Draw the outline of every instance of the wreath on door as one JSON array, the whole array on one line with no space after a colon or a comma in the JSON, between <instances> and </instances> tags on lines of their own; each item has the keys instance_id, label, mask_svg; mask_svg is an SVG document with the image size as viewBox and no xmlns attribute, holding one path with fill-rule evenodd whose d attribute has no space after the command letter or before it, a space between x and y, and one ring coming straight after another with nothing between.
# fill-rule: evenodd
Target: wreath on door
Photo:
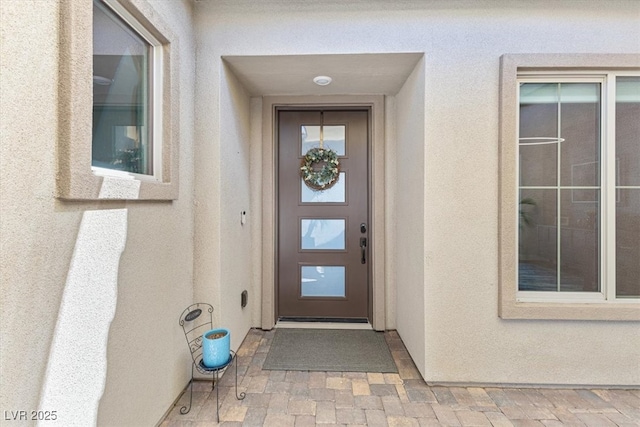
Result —
<instances>
[{"instance_id":1,"label":"wreath on door","mask_svg":"<svg viewBox=\"0 0 640 427\"><path fill-rule=\"evenodd\" d=\"M305 184L314 191L319 191L326 190L332 187L338 180L340 169L340 164L337 153L330 149L318 147L309 150L304 156L301 163L300 172L302 178Z\"/></svg>"}]
</instances>

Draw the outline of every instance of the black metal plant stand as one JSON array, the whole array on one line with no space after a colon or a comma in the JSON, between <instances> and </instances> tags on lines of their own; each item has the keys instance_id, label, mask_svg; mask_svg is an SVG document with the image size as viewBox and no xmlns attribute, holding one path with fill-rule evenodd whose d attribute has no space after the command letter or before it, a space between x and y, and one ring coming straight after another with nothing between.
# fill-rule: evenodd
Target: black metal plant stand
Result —
<instances>
[{"instance_id":1,"label":"black metal plant stand","mask_svg":"<svg viewBox=\"0 0 640 427\"><path fill-rule=\"evenodd\" d=\"M190 390L189 404L181 407L180 412L183 415L188 413L191 409L193 393L194 369L203 374L212 374L212 392L215 388L216 394L216 410L217 422L219 422L219 387L215 387L219 380L220 372L232 364L236 357L236 352L230 351L229 359L222 365L214 367L208 367L204 365L202 351L202 335L212 328L212 318L213 308L210 304L202 303L197 303L188 307L180 316L179 323L183 330L192 356ZM238 368L236 362L235 367L235 392L237 400L241 400L245 398L245 392L238 393ZM208 320L206 315L201 317L203 310L209 313Z\"/></svg>"},{"instance_id":2,"label":"black metal plant stand","mask_svg":"<svg viewBox=\"0 0 640 427\"><path fill-rule=\"evenodd\" d=\"M186 414L190 411L192 403L194 372L194 367L201 373L206 374L208 373L213 374L212 379L212 391L215 390L216 394L216 410L217 422L219 422L219 387L215 387L219 380L220 371L224 370L228 366L232 364L235 358L235 352L231 351L229 359L226 363L218 367L212 368L206 367L203 363L203 359L200 359L197 366L194 362L192 365L192 377L190 383L190 391L189 404L181 407L180 412L182 415ZM238 393L238 384L237 386L238 375L237 362L235 365L235 389L236 397L238 400L242 400L246 397L244 392Z\"/></svg>"}]
</instances>

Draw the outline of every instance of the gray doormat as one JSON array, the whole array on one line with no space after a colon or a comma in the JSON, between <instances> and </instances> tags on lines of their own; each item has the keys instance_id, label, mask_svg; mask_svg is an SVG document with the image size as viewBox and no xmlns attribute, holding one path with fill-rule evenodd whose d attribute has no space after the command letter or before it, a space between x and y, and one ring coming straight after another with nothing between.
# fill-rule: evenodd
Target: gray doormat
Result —
<instances>
[{"instance_id":1,"label":"gray doormat","mask_svg":"<svg viewBox=\"0 0 640 427\"><path fill-rule=\"evenodd\" d=\"M322 371L345 372L364 372L397 373L398 371L384 337L383 333L370 330L338 330L316 329L276 329L267 357L262 368L266 370Z\"/></svg>"}]
</instances>

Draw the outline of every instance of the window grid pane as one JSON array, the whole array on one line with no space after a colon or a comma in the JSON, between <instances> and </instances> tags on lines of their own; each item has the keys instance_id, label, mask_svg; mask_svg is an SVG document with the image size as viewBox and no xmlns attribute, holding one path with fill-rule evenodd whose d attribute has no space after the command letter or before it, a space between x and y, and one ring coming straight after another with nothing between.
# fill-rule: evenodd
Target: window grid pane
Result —
<instances>
[{"instance_id":1,"label":"window grid pane","mask_svg":"<svg viewBox=\"0 0 640 427\"><path fill-rule=\"evenodd\" d=\"M600 167L600 99L601 85L597 83L520 83L519 136L519 250L518 291L598 292L600 288L599 257Z\"/></svg>"},{"instance_id":2,"label":"window grid pane","mask_svg":"<svg viewBox=\"0 0 640 427\"><path fill-rule=\"evenodd\" d=\"M520 191L519 222L519 291L558 291L557 250L557 230L556 224L557 200L556 189L528 189Z\"/></svg>"},{"instance_id":3,"label":"window grid pane","mask_svg":"<svg viewBox=\"0 0 640 427\"><path fill-rule=\"evenodd\" d=\"M640 298L640 237L640 180L640 114L640 76L626 76L616 78L616 123L615 127L616 143L616 240L615 249L616 263L615 267L616 277L616 298Z\"/></svg>"}]
</instances>

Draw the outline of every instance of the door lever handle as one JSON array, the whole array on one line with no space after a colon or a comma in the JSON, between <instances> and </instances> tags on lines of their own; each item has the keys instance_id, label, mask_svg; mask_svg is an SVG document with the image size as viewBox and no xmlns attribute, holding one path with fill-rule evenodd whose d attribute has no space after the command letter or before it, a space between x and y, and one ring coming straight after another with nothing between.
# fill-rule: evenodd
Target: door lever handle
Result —
<instances>
[{"instance_id":1,"label":"door lever handle","mask_svg":"<svg viewBox=\"0 0 640 427\"><path fill-rule=\"evenodd\" d=\"M361 258L361 262L362 264L366 264L366 252L367 242L367 238L363 237L360 238Z\"/></svg>"}]
</instances>

